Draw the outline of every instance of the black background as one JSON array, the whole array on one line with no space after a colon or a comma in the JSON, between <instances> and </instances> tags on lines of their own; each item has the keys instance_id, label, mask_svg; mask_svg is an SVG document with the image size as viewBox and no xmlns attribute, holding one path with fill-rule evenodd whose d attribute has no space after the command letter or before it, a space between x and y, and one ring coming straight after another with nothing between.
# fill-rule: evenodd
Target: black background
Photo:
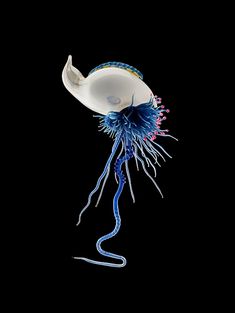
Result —
<instances>
[{"instance_id":1,"label":"black background","mask_svg":"<svg viewBox=\"0 0 235 313\"><path fill-rule=\"evenodd\" d=\"M192 206L192 202L196 200L193 195L194 191L192 160L190 152L190 130L187 125L190 115L189 104L192 98L188 90L189 80L189 68L187 68L187 58L191 48L185 46L177 32L156 31L156 38L144 33L141 27L126 33L117 31L107 41L101 33L79 37L74 43L63 41L59 42L54 54L49 56L47 81L51 100L45 99L43 106L49 132L45 143L43 157L46 167L45 179L49 198L53 195L52 205L47 208L46 202L39 213L47 227L47 241L53 240L47 246L46 256L51 264L59 265L65 270L75 275L105 274L123 276L131 274L140 276L149 273L154 276L179 275L179 271L188 272L195 261L195 248L197 233L195 223L198 209ZM122 227L119 235L103 245L105 249L125 255L129 263L125 268L117 269L96 266L72 259L72 256L82 256L98 259L102 259L96 251L95 246L96 240L113 229L114 221L112 210L112 199L117 187L111 174L98 209L94 207L94 201L84 215L80 227L75 227L79 212L86 202L89 192L93 189L111 151L112 140L102 133L98 132L98 120L92 117L93 113L76 100L64 87L61 80L61 72L69 54L73 55L73 64L86 76L91 69L103 62L117 60L134 66L143 72L145 81L155 93L163 98L164 104L172 110L165 123L173 135L180 139L178 143L170 139L162 140L162 145L174 156L159 168L157 181L165 196L163 200L144 173L136 171L134 161L130 166L134 189L136 194L136 204L133 204L126 185L125 190L120 200L120 209L122 220ZM195 275L195 268L191 274Z\"/></svg>"},{"instance_id":2,"label":"black background","mask_svg":"<svg viewBox=\"0 0 235 313\"><path fill-rule=\"evenodd\" d=\"M166 123L174 135L179 138L179 144L167 138L163 143L166 148L174 157L159 169L158 183L162 187L165 197L164 201L142 172L137 173L133 162L130 166L137 198L134 206L126 188L120 202L120 207L123 224L120 236L107 243L107 249L115 249L126 255L129 260L127 268L121 269L122 272L131 271L140 266L146 268L147 264L154 266L158 258L156 251L160 249L159 254L164 255L164 263L171 258L169 254L166 259L166 253L183 253L183 234L189 226L185 221L188 209L181 204L185 196L183 191L185 165L183 160L186 159L185 150L185 136L182 130L184 98L179 91L179 86L184 84L178 74L182 73L181 60L177 54L171 58L167 47L161 52L153 46L148 54L143 47L138 49L115 40L115 35L111 43L104 40L97 40L84 47L82 41L79 45L63 47L53 60L56 65L52 85L55 89L52 102L49 106L52 110L51 130L51 139L48 143L49 147L52 175L57 187L52 186L52 190L59 201L61 208L54 208L52 223L62 238L62 243L56 240L55 246L62 259L76 270L110 272L118 269L102 268L72 260L71 255L89 255L96 258L95 243L99 236L108 232L114 225L112 214L112 197L116 189L112 174L101 202L98 208L91 207L84 216L83 222L79 228L74 228L80 210L103 168L111 150L112 142L106 135L98 132L98 120L92 117L93 113L83 106L67 92L61 82L61 71L69 54L73 55L73 62L85 76L96 65L109 60L120 60L137 67L144 73L146 83L156 89L156 93L164 99L164 103L171 109L171 113ZM146 258L141 256L141 251L146 251ZM63 221L64 226L57 226ZM158 236L162 240L155 240ZM94 51L94 56L90 50Z\"/></svg>"},{"instance_id":3,"label":"black background","mask_svg":"<svg viewBox=\"0 0 235 313\"><path fill-rule=\"evenodd\" d=\"M15 112L11 118L20 126L14 134L15 151L10 158L14 163L16 192L14 198L18 207L10 212L12 216L8 230L10 234L14 228L13 243L9 250L19 257L16 265L13 260L12 268L22 278L29 278L29 286L38 284L45 290L71 291L84 294L100 292L103 287L107 291L120 285L119 296L125 297L131 289L138 296L145 292L166 296L171 289L173 294L192 296L191 288L203 278L204 284L208 281L209 264L206 257L211 246L210 237L207 233L208 214L204 211L206 189L200 187L198 181L201 155L197 149L200 139L197 135L198 119L195 109L198 105L199 63L200 47L198 43L197 26L191 11L186 16L180 9L159 11L143 6L135 13L123 9L99 11L65 9L62 15L46 13L36 18L36 27L32 18L20 30L18 40L13 41L11 69L17 68L20 74L17 78L20 86L17 97L21 100L10 107ZM98 266L75 260L71 256L82 256L99 260L106 260L97 253L95 246L96 240L113 229L112 199L117 187L111 174L98 209L94 207L95 199L84 215L80 227L75 226L80 211L86 202L89 192L93 189L111 151L112 139L98 131L98 120L92 117L93 113L72 96L63 86L61 74L69 54L73 56L73 63L85 76L96 66L107 61L120 61L134 66L144 74L144 80L154 93L163 98L163 102L171 111L165 124L173 136L179 138L178 143L168 137L160 142L173 157L157 169L157 181L164 195L163 200L143 171L137 172L133 160L129 163L136 200L133 205L127 185L120 199L121 230L117 236L103 244L104 249L125 256L127 260L127 266L120 269ZM128 295L130 302L136 300Z\"/></svg>"}]
</instances>

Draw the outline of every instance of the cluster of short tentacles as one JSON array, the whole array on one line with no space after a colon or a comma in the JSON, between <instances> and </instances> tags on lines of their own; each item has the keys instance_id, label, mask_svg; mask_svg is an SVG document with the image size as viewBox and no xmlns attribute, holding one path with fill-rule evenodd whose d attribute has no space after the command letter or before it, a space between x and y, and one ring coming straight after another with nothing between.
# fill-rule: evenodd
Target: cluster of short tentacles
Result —
<instances>
[{"instance_id":1,"label":"cluster of short tentacles","mask_svg":"<svg viewBox=\"0 0 235 313\"><path fill-rule=\"evenodd\" d=\"M129 159L134 157L136 162L137 170L139 170L139 161L145 173L151 180L163 198L163 195L155 180L147 170L145 165L153 168L155 178L156 176L156 169L154 165L156 163L160 166L158 159L160 157L165 161L164 154L171 158L171 156L166 152L162 146L154 140L159 136L170 137L176 140L176 138L168 134L168 130L161 130L162 121L166 119L165 112L169 113L161 103L161 98L155 97L149 100L149 102L141 104L137 106L131 105L119 112L110 112L105 116L101 115L95 116L100 118L100 130L115 138L111 153L103 171L97 182L96 186L89 195L87 204L80 213L77 225L81 223L81 216L91 203L92 196L96 193L101 185L100 193L96 205L97 207L101 198L104 188L106 182L110 172L110 165L120 145L121 149L117 157L114 167L115 177L118 184L118 188L114 196L113 203L113 210L116 223L113 231L99 239L96 245L98 252L102 255L122 261L118 264L114 263L97 261L81 257L74 257L77 259L83 260L94 264L115 267L122 267L126 265L126 259L122 256L111 253L103 250L100 244L104 241L111 238L117 234L121 225L121 220L119 212L118 201L123 189L126 179L122 169L123 162L125 165L125 169L133 202L135 202L135 198L132 186L128 163Z\"/></svg>"}]
</instances>

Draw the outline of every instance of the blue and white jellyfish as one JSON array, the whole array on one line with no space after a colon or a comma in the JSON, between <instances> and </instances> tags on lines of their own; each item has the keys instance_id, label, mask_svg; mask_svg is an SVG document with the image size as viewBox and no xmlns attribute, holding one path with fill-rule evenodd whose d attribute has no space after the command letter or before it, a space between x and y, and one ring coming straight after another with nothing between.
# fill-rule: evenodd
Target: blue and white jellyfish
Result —
<instances>
[{"instance_id":1,"label":"blue and white jellyfish","mask_svg":"<svg viewBox=\"0 0 235 313\"><path fill-rule=\"evenodd\" d=\"M102 247L103 242L113 237L118 233L121 226L121 220L118 202L126 182L128 182L131 195L134 203L135 198L128 166L128 162L134 158L136 165L138 171L140 166L152 182L162 197L164 196L154 178L156 175L156 164L160 167L160 159L166 161L166 156L172 158L158 142L158 137L169 137L178 140L169 134L167 129L162 129L162 123L166 118L166 114L170 112L161 103L161 98L154 95L147 85L143 81L143 76L136 68L120 62L110 62L102 64L93 69L86 78L72 65L72 58L70 55L63 71L62 78L65 86L71 94L75 96L79 101L92 110L99 114L95 115L99 119L99 126L100 130L109 135L114 141L111 153L99 178L95 187L89 194L87 203L81 211L78 220L77 225L81 223L81 218L91 203L93 196L99 191L96 208L100 200L111 169L112 163L113 162L115 178L118 184L117 189L113 199L113 211L116 223L114 229L109 233L97 240L96 247L98 251L101 255L120 261L118 263L112 262L106 262L94 260L83 257L73 257L76 259L99 265L119 268L125 266L127 261L124 256L105 251ZM147 167L152 169L153 177L150 173Z\"/></svg>"}]
</instances>

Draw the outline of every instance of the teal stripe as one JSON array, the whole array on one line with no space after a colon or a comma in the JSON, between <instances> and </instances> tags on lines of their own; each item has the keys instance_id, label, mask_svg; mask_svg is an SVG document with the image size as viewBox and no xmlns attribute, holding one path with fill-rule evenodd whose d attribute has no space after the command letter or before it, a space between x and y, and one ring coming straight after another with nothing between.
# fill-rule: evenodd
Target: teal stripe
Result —
<instances>
[{"instance_id":1,"label":"teal stripe","mask_svg":"<svg viewBox=\"0 0 235 313\"><path fill-rule=\"evenodd\" d=\"M127 70L129 70L137 74L137 76L141 79L143 79L143 74L138 70L132 66L129 65L121 62L106 62L96 67L92 70L90 71L88 75L89 75L100 69L104 68L105 67L115 67Z\"/></svg>"}]
</instances>

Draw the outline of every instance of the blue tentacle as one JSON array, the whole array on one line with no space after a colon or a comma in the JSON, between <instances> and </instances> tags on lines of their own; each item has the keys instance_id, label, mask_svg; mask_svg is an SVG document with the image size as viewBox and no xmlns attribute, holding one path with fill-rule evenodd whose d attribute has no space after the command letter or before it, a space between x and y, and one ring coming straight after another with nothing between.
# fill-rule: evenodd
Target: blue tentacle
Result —
<instances>
[{"instance_id":1,"label":"blue tentacle","mask_svg":"<svg viewBox=\"0 0 235 313\"><path fill-rule=\"evenodd\" d=\"M99 188L103 180L103 182L96 206L98 205L100 199L109 174L110 166L120 143L122 140L122 148L126 149L121 151L116 158L115 167L115 180L118 176L118 187L113 200L113 211L115 219L115 226L113 231L103 236L97 241L96 246L99 253L104 256L121 261L121 263L103 262L81 257L75 257L75 259L83 260L89 263L99 265L119 268L126 265L126 260L123 256L108 252L102 249L102 242L114 237L120 229L121 225L121 220L118 203L126 181L125 175L123 173L122 166L125 162L127 177L129 183L130 191L134 202L135 199L131 184L131 180L128 165L128 160L134 156L138 171L138 161L139 161L146 175L150 178L163 198L163 194L157 184L146 168L144 160L153 167L156 178L156 170L149 157L151 156L160 167L157 158L160 157L165 161L162 151L169 157L171 157L158 142L153 142L158 136L162 136L175 138L167 134L168 130L161 130L162 121L166 119L163 112L169 113L169 110L164 109L164 105L158 106L155 105L161 103L161 98L151 97L148 102L133 106L133 95L131 104L120 112L112 111L105 115L97 115L100 119L100 126L103 131L112 137L116 136L112 151L103 171L97 182L96 186L89 195L87 203L80 213L77 225L80 223L82 214L90 204L92 197ZM138 147L144 159L138 155ZM144 154L146 150L149 155Z\"/></svg>"},{"instance_id":2,"label":"blue tentacle","mask_svg":"<svg viewBox=\"0 0 235 313\"><path fill-rule=\"evenodd\" d=\"M112 152L107 162L106 163L105 167L97 182L96 186L90 193L88 197L88 200L86 205L82 210L79 215L79 217L78 221L76 225L77 226L79 225L81 221L81 217L84 212L89 206L90 205L92 196L96 193L100 186L102 180L105 176L106 175L109 168L111 162L114 156L121 141L121 139L122 133L120 133L115 140L112 150Z\"/></svg>"},{"instance_id":3,"label":"blue tentacle","mask_svg":"<svg viewBox=\"0 0 235 313\"><path fill-rule=\"evenodd\" d=\"M122 261L122 263L118 264L107 262L103 262L92 260L87 258L79 257L75 257L75 259L79 259L93 264L106 266L113 267L119 267L117 268L123 267L126 265L126 261L125 257L112 253L106 251L101 248L101 246L102 242L109 239L113 237L117 234L120 229L121 225L121 218L119 213L119 209L118 202L124 186L126 179L121 168L123 163L133 157L133 151L132 147L128 146L127 146L125 150L126 154L123 156L117 159L115 165L115 171L117 174L119 181L118 188L114 197L113 202L113 211L115 219L115 227L113 231L103 236L97 241L96 246L98 252L104 256L105 256L116 259Z\"/></svg>"}]
</instances>

